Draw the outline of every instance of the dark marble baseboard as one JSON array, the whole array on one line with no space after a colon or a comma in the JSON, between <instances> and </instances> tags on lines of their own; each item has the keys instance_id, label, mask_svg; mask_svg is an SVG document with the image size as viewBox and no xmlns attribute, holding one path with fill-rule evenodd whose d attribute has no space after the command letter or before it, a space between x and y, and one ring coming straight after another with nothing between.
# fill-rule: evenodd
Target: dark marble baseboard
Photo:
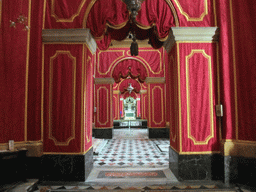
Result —
<instances>
[{"instance_id":1,"label":"dark marble baseboard","mask_svg":"<svg viewBox=\"0 0 256 192\"><path fill-rule=\"evenodd\" d=\"M93 150L92 148L84 155L46 155L42 156L41 167L42 165L42 177L39 179L42 181L80 181L82 182L86 180L90 173L93 167Z\"/></svg>"},{"instance_id":2,"label":"dark marble baseboard","mask_svg":"<svg viewBox=\"0 0 256 192\"><path fill-rule=\"evenodd\" d=\"M113 128L103 128L99 129L95 128L93 130L93 137L97 138L106 139L112 139L113 135Z\"/></svg>"},{"instance_id":3,"label":"dark marble baseboard","mask_svg":"<svg viewBox=\"0 0 256 192\"><path fill-rule=\"evenodd\" d=\"M29 179L39 179L41 176L41 171L42 173L41 166L41 157L27 157L26 160L26 177Z\"/></svg>"},{"instance_id":4,"label":"dark marble baseboard","mask_svg":"<svg viewBox=\"0 0 256 192\"><path fill-rule=\"evenodd\" d=\"M223 156L219 154L201 155L181 155L179 154L170 147L169 152L170 156L169 157L169 166L172 171L177 178L182 181L183 180L223 180L224 171L223 168L224 168L223 161Z\"/></svg>"},{"instance_id":5,"label":"dark marble baseboard","mask_svg":"<svg viewBox=\"0 0 256 192\"><path fill-rule=\"evenodd\" d=\"M226 156L224 157L225 173L225 184L227 184L227 185L231 183L236 184L242 184L247 186L256 187L256 181L255 183L256 173L256 158L238 157Z\"/></svg>"},{"instance_id":6,"label":"dark marble baseboard","mask_svg":"<svg viewBox=\"0 0 256 192\"><path fill-rule=\"evenodd\" d=\"M1 152L0 155L0 186L7 184L11 184L21 182L26 181L26 156L27 150L20 150L18 151L11 151Z\"/></svg>"},{"instance_id":7,"label":"dark marble baseboard","mask_svg":"<svg viewBox=\"0 0 256 192\"><path fill-rule=\"evenodd\" d=\"M169 128L148 128L149 137L150 139L153 138L169 138L170 132L169 133Z\"/></svg>"}]
</instances>

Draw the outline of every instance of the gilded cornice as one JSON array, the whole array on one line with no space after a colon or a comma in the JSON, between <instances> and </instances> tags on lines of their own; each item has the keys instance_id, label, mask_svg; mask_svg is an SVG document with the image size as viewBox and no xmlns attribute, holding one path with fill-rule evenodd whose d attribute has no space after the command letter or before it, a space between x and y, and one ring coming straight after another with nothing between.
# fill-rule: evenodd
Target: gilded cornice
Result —
<instances>
[{"instance_id":1,"label":"gilded cornice","mask_svg":"<svg viewBox=\"0 0 256 192\"><path fill-rule=\"evenodd\" d=\"M94 78L94 83L97 84L114 84L115 82L113 78Z\"/></svg>"},{"instance_id":2,"label":"gilded cornice","mask_svg":"<svg viewBox=\"0 0 256 192\"><path fill-rule=\"evenodd\" d=\"M219 31L218 27L172 27L170 31L170 33L168 39L165 41L164 46L168 53L177 41L182 42L188 42L186 41L193 42L207 42L218 41L219 39Z\"/></svg>"},{"instance_id":3,"label":"gilded cornice","mask_svg":"<svg viewBox=\"0 0 256 192\"><path fill-rule=\"evenodd\" d=\"M78 43L86 43L93 54L96 52L97 46L96 42L91 34L89 29L43 29L42 32L42 41L45 43L65 43L69 42Z\"/></svg>"},{"instance_id":4,"label":"gilded cornice","mask_svg":"<svg viewBox=\"0 0 256 192\"><path fill-rule=\"evenodd\" d=\"M147 84L152 83L165 83L165 77L147 77L145 81Z\"/></svg>"}]
</instances>

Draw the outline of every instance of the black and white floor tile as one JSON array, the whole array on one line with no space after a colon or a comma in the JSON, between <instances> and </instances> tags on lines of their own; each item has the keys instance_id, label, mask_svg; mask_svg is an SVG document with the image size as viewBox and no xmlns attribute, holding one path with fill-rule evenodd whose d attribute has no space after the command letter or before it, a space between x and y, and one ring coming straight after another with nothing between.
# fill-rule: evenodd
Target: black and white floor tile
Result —
<instances>
[{"instance_id":1,"label":"black and white floor tile","mask_svg":"<svg viewBox=\"0 0 256 192\"><path fill-rule=\"evenodd\" d=\"M158 167L167 166L168 168L169 162L169 151L162 151L158 146L169 146L169 139L147 139L139 137L136 138L136 130L133 130L133 136L129 138L120 138L119 135L113 138L108 140L107 144L105 146L98 155L94 155L94 167L109 167L113 166L118 167ZM148 131L145 129L143 130L138 130L138 134L143 135L140 133ZM131 131L127 129L128 130L123 130L123 135L127 135L124 133Z\"/></svg>"}]
</instances>

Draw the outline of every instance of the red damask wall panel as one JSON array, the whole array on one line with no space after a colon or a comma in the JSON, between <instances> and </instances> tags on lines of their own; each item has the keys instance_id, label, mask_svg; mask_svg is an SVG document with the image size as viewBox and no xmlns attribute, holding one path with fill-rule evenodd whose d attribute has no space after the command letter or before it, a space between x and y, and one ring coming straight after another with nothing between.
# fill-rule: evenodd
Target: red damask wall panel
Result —
<instances>
[{"instance_id":1,"label":"red damask wall panel","mask_svg":"<svg viewBox=\"0 0 256 192\"><path fill-rule=\"evenodd\" d=\"M169 72L169 78L165 79L167 83L169 79L169 93L166 97L167 101L166 102L168 108L168 102L169 104L169 114L167 111L166 116L168 118L170 129L170 146L177 151L179 151L179 129L180 123L179 119L180 115L180 106L178 84L178 73L177 56L177 52L176 45L171 51L169 54L169 66L168 64Z\"/></svg>"},{"instance_id":2,"label":"red damask wall panel","mask_svg":"<svg viewBox=\"0 0 256 192\"><path fill-rule=\"evenodd\" d=\"M120 119L119 114L120 113L119 110L119 94L113 94L113 102L112 106L113 114L113 119L116 120Z\"/></svg>"},{"instance_id":3,"label":"red damask wall panel","mask_svg":"<svg viewBox=\"0 0 256 192\"><path fill-rule=\"evenodd\" d=\"M256 28L254 24L256 17L255 13L256 7L255 3L251 3L249 0L241 1L235 1L233 0L229 2L232 7L230 12L231 20L231 33L232 41L233 55L234 79L234 87L235 94L230 96L236 100L234 106L235 108L233 112L236 116L234 123L235 127L236 137L239 140L256 141L256 131L255 127L256 123L256 75L255 77L256 70L256 66L255 53L256 49L255 42L255 32ZM241 36L243 40L241 42Z\"/></svg>"},{"instance_id":4,"label":"red damask wall panel","mask_svg":"<svg viewBox=\"0 0 256 192\"><path fill-rule=\"evenodd\" d=\"M182 0L171 0L173 4L176 9L177 15L179 19L179 26L182 27L200 27L215 26L217 25L216 16L216 8L215 1L207 0L196 0L192 1Z\"/></svg>"},{"instance_id":5,"label":"red damask wall panel","mask_svg":"<svg viewBox=\"0 0 256 192\"><path fill-rule=\"evenodd\" d=\"M86 83L82 86L85 86L83 96L84 101L82 106L83 110L82 115L84 118L84 126L82 132L85 133L81 135L85 136L81 139L84 143L84 147L83 151L85 152L89 150L91 148L92 144L92 126L94 110L93 107L93 101L94 83L93 79L94 69L94 56L89 49L85 46L84 45L85 64L84 70L85 68L84 74L86 74L84 80L85 78L84 83Z\"/></svg>"},{"instance_id":6,"label":"red damask wall panel","mask_svg":"<svg viewBox=\"0 0 256 192\"><path fill-rule=\"evenodd\" d=\"M55 29L74 28L83 28L83 22L87 6L91 4L91 0L88 1L82 0L73 1L69 0L43 0L45 1L44 8L43 7L41 8L45 10L45 15L44 28L47 29Z\"/></svg>"},{"instance_id":7,"label":"red damask wall panel","mask_svg":"<svg viewBox=\"0 0 256 192\"><path fill-rule=\"evenodd\" d=\"M96 114L95 125L96 128L112 128L113 121L112 110L112 93L113 95L112 85L110 84L97 84L95 85L96 103L97 110Z\"/></svg>"},{"instance_id":8,"label":"red damask wall panel","mask_svg":"<svg viewBox=\"0 0 256 192\"><path fill-rule=\"evenodd\" d=\"M180 137L182 145L180 151L185 153L194 152L219 151L219 133L217 120L215 112L215 106L218 102L217 77L217 67L218 63L216 61L216 43L196 43L192 44L184 43L179 43L179 53L180 67L180 90L181 110L181 115Z\"/></svg>"},{"instance_id":9,"label":"red damask wall panel","mask_svg":"<svg viewBox=\"0 0 256 192\"><path fill-rule=\"evenodd\" d=\"M165 84L149 84L148 87L148 102L149 112L148 123L148 127L153 128L165 128L166 124L165 117Z\"/></svg>"},{"instance_id":10,"label":"red damask wall panel","mask_svg":"<svg viewBox=\"0 0 256 192\"><path fill-rule=\"evenodd\" d=\"M44 82L44 92L43 96L44 102L43 114L44 146L44 153L81 153L84 151L81 147L82 137L84 124L81 123L83 118L82 113L82 104L81 95L83 92L83 85L82 83L85 75L83 71L84 67L83 55L84 53L84 46L79 44L75 45L57 44L46 44L44 47L44 74L43 78Z\"/></svg>"},{"instance_id":11,"label":"red damask wall panel","mask_svg":"<svg viewBox=\"0 0 256 192\"><path fill-rule=\"evenodd\" d=\"M30 18L31 6L31 0L24 1L18 0L12 1L1 1L0 20L0 69L1 73L0 78L0 98L1 102L0 123L0 143L6 143L10 140L14 140L16 142L26 142L28 138L27 128L28 124L28 85L29 63L29 45L30 31L24 31L24 25L17 23L15 28L10 26L10 20L16 22L21 10L20 4L23 3L22 9L22 13L26 17Z\"/></svg>"}]
</instances>

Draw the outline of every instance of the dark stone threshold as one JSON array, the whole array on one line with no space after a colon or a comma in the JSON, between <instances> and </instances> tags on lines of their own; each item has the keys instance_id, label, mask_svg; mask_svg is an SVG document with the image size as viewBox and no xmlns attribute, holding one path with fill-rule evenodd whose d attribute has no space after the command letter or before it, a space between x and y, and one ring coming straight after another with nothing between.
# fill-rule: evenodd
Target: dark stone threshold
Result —
<instances>
[{"instance_id":1,"label":"dark stone threshold","mask_svg":"<svg viewBox=\"0 0 256 192\"><path fill-rule=\"evenodd\" d=\"M219 154L199 155L181 155L179 154L170 147L169 152L169 167L174 174L177 178L177 179L181 181L186 180L219 180L223 181L224 177L224 161L223 156Z\"/></svg>"},{"instance_id":2,"label":"dark stone threshold","mask_svg":"<svg viewBox=\"0 0 256 192\"><path fill-rule=\"evenodd\" d=\"M120 126L120 122L125 121L129 121L127 120L114 120L113 124L114 128L114 129L129 128L129 126ZM146 130L147 126L147 120L136 119L136 120L141 122L141 125L137 126L130 126L130 128L145 128Z\"/></svg>"},{"instance_id":3,"label":"dark stone threshold","mask_svg":"<svg viewBox=\"0 0 256 192\"><path fill-rule=\"evenodd\" d=\"M43 154L41 163L42 171L42 175L40 179L42 181L80 181L82 182L86 180L90 173L93 167L93 150L92 148L84 155L44 155Z\"/></svg>"},{"instance_id":4,"label":"dark stone threshold","mask_svg":"<svg viewBox=\"0 0 256 192\"><path fill-rule=\"evenodd\" d=\"M149 135L149 139L154 138L169 138L170 133L169 130L171 129L167 128L148 128Z\"/></svg>"},{"instance_id":5,"label":"dark stone threshold","mask_svg":"<svg viewBox=\"0 0 256 192\"><path fill-rule=\"evenodd\" d=\"M95 128L93 130L93 137L97 138L106 139L112 139L113 135L112 130L113 132L113 128L103 128L99 129Z\"/></svg>"}]
</instances>

